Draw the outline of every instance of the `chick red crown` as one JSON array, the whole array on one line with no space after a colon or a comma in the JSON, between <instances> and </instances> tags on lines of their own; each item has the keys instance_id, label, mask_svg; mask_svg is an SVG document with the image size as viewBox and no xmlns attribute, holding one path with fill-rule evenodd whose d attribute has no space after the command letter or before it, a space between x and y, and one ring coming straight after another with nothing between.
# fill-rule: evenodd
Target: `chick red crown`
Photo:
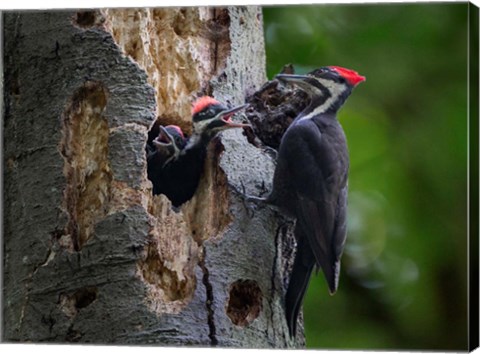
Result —
<instances>
[{"instance_id":1,"label":"chick red crown","mask_svg":"<svg viewBox=\"0 0 480 354\"><path fill-rule=\"evenodd\" d=\"M168 130L171 129L172 129L176 131L183 139L184 137L184 135L182 130L179 126L175 125L169 125L164 128Z\"/></svg>"},{"instance_id":2,"label":"chick red crown","mask_svg":"<svg viewBox=\"0 0 480 354\"><path fill-rule=\"evenodd\" d=\"M221 105L221 103L209 96L202 96L195 101L192 106L192 116L200 112L210 105Z\"/></svg>"}]
</instances>

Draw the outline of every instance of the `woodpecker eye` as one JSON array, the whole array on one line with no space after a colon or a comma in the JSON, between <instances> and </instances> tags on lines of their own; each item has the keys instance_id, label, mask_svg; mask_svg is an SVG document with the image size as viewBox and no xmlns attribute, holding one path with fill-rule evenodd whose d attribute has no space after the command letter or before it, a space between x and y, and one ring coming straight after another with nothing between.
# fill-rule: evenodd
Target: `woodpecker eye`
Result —
<instances>
[{"instance_id":1,"label":"woodpecker eye","mask_svg":"<svg viewBox=\"0 0 480 354\"><path fill-rule=\"evenodd\" d=\"M210 108L209 110L208 108L207 115L208 117L213 116L215 115L215 111L214 110Z\"/></svg>"}]
</instances>

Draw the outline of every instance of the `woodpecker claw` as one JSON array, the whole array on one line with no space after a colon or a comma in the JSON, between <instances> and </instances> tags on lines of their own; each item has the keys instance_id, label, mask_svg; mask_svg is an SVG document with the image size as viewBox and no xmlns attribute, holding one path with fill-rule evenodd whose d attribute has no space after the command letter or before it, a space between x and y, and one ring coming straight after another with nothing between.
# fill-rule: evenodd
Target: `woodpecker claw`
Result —
<instances>
[{"instance_id":1,"label":"woodpecker claw","mask_svg":"<svg viewBox=\"0 0 480 354\"><path fill-rule=\"evenodd\" d=\"M260 210L266 207L268 202L266 198L257 197L255 196L251 196L245 195L244 201L244 205L251 218L253 218L254 214L258 207Z\"/></svg>"},{"instance_id":2,"label":"woodpecker claw","mask_svg":"<svg viewBox=\"0 0 480 354\"><path fill-rule=\"evenodd\" d=\"M254 210L250 204L248 203L248 199L249 197L247 196L245 187L243 183L244 182L241 182L242 190L242 194L243 198L242 202L247 214L251 220L254 216Z\"/></svg>"},{"instance_id":3,"label":"woodpecker claw","mask_svg":"<svg viewBox=\"0 0 480 354\"><path fill-rule=\"evenodd\" d=\"M254 204L258 204L258 203L262 204L262 205L266 203L266 199L258 197L247 195L246 192L245 186L242 181L240 182L241 186L241 190L236 186L232 184L230 184L231 188L242 197L242 203L247 214L250 218L253 218L255 213L256 208L252 205Z\"/></svg>"}]
</instances>

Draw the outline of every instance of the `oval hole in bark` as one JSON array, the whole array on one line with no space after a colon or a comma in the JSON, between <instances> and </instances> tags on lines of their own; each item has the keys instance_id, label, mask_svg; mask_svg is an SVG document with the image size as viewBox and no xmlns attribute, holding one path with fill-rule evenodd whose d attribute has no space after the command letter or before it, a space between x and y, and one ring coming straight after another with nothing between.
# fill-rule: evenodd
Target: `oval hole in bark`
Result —
<instances>
[{"instance_id":1,"label":"oval hole in bark","mask_svg":"<svg viewBox=\"0 0 480 354\"><path fill-rule=\"evenodd\" d=\"M76 309L80 309L89 306L92 302L96 300L97 296L97 289L93 287L88 287L78 290L74 295L75 301L75 305Z\"/></svg>"},{"instance_id":2,"label":"oval hole in bark","mask_svg":"<svg viewBox=\"0 0 480 354\"><path fill-rule=\"evenodd\" d=\"M226 312L231 321L236 325L244 327L258 317L262 309L262 304L263 294L257 282L253 280L238 280L231 284L228 304Z\"/></svg>"},{"instance_id":3,"label":"oval hole in bark","mask_svg":"<svg viewBox=\"0 0 480 354\"><path fill-rule=\"evenodd\" d=\"M81 12L77 12L75 18L75 22L79 27L86 28L92 27L95 23L96 17L96 12L94 11L79 11Z\"/></svg>"},{"instance_id":4,"label":"oval hole in bark","mask_svg":"<svg viewBox=\"0 0 480 354\"><path fill-rule=\"evenodd\" d=\"M64 293L60 294L59 300L59 304L60 308L67 316L71 318L75 317L78 313L78 311L89 306L91 304L97 299L97 294L98 292L96 287L86 287L80 289L69 295Z\"/></svg>"}]
</instances>

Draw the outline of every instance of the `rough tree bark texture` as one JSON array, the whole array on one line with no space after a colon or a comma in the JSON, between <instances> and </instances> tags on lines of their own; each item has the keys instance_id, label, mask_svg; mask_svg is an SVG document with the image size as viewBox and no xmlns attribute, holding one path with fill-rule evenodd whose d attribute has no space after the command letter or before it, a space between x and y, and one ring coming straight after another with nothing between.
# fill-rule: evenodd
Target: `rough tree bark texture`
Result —
<instances>
[{"instance_id":1,"label":"rough tree bark texture","mask_svg":"<svg viewBox=\"0 0 480 354\"><path fill-rule=\"evenodd\" d=\"M208 94L229 105L240 104L266 81L261 9L257 7L221 8L128 9L70 12L12 12L4 14L5 94L4 140L5 206L3 339L7 341L33 341L257 347L297 347L305 343L290 341L284 319L283 296L289 250L283 246L290 238L291 225L270 208L259 209L250 218L238 190L257 195L270 188L274 164L268 154L250 144L240 129L226 132L211 143L205 172L196 195L176 212L164 196L152 196L150 183L146 177L145 145L148 131L157 116L162 124L176 123L190 133L190 104L196 96Z\"/></svg>"}]
</instances>

